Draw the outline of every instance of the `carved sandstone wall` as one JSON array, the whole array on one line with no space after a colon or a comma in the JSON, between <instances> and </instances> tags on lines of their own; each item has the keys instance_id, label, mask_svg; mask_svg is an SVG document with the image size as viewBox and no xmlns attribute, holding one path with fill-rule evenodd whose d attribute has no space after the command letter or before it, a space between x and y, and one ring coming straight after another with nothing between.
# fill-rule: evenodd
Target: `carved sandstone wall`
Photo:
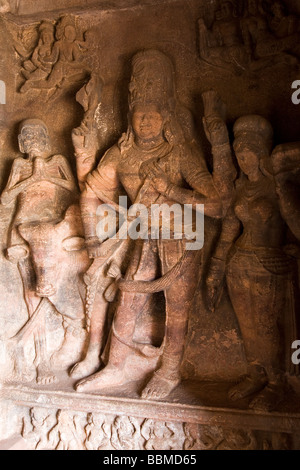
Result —
<instances>
[{"instance_id":1,"label":"carved sandstone wall","mask_svg":"<svg viewBox=\"0 0 300 470\"><path fill-rule=\"evenodd\" d=\"M196 0L104 2L38 2L7 2L0 17L0 79L6 83L6 105L0 104L0 189L2 194L14 174L15 183L26 180L26 171L50 176L69 182L69 189L34 190L26 216L39 225L36 230L23 230L23 237L29 246L40 290L57 284L57 296L45 295L42 310L43 323L38 332L22 331L30 315L37 311L32 297L24 298L24 273L30 272L7 258L8 241L17 216L15 204L0 204L0 377L3 383L10 381L19 359L24 352L28 369L19 381L14 377L13 384L35 383L35 366L42 364L45 339L47 343L47 362L59 363L61 371L40 372L40 386L48 386L51 395L52 420L47 430L38 429L36 437L31 391L21 399L22 413L5 405L7 419L17 419L13 432L20 433L23 413L26 424L22 434L34 449L41 438L43 448L127 448L117 432L119 419L125 419L131 448L135 441L138 448L161 448L161 440L168 439L169 447L189 449L205 447L198 429L188 430L200 424L183 418L175 432L168 420L145 415L146 421L142 421L136 403L131 417L116 418L116 412L105 409L102 422L92 404L76 418L76 405L61 413L61 403L55 403L55 392L74 393L75 380L68 378L69 367L79 360L85 350L89 333L85 327L88 308L83 276L91 262L88 258L78 201L82 188L76 165L73 130L85 123L88 129L85 145L96 147L94 170L104 154L127 131L129 85L132 75L132 59L139 51L156 50L170 59L174 69L176 98L188 112L183 119L184 127L190 131L189 137L203 153L210 173L216 170L212 147L203 126L205 107L204 92L214 90L226 105L226 122L230 144L234 141L234 123L243 116L258 115L268 120L274 132L273 146L299 141L300 116L298 106L292 103L292 83L300 77L299 25L300 7L297 1L286 1L277 18L269 3L267 11L246 12L241 7L243 2L225 2L223 14L217 1L208 2ZM226 393L229 385L248 371L244 343L226 283L217 307L213 313L207 307L204 288L211 259L222 230L223 220L205 217L205 243L195 271L199 280L190 314L181 371L184 381L170 401L197 407L203 398L206 406L229 407ZM46 165L33 163L30 171L21 165L12 173L13 163L21 156L18 138L21 121L34 118L42 121L47 129L51 148ZM272 444L270 436L252 434L255 427L252 422L250 430L224 437L222 428L213 428L212 448L249 448L286 447L283 443ZM135 341L161 343L165 320L164 295L156 294L157 309L139 316L136 325ZM77 428L78 442L61 442L59 426ZM136 400L140 396L140 386L125 387L119 395ZM139 361L135 358L131 365L131 378L141 380ZM116 306L113 301L108 312L105 334L109 332ZM94 428L102 428L105 444L94 442ZM283 406L282 413L297 413L292 398ZM267 36L268 40L255 35L257 23ZM215 384L211 390L197 385L202 380ZM43 209L36 209L34 197L44 202ZM289 352L292 343L289 337L282 349ZM268 432L268 415L260 431ZM144 372L151 373L156 364L154 360ZM118 400L118 393L111 389L107 394ZM295 433L296 423L292 429L282 429L283 433ZM44 215L38 219L32 220L34 211ZM42 281L45 270L48 274L47 287ZM88 113L92 109L92 133ZM235 168L239 170L238 161L233 157ZM55 230L47 224L55 220ZM8 437L4 424L2 437ZM230 417L227 427L234 427ZM58 382L49 385L54 376ZM295 329L293 340L299 339ZM296 303L296 318L300 306ZM91 88L81 91L89 83ZM65 217L67 207L72 208ZM17 335L17 340L7 341Z\"/></svg>"}]
</instances>

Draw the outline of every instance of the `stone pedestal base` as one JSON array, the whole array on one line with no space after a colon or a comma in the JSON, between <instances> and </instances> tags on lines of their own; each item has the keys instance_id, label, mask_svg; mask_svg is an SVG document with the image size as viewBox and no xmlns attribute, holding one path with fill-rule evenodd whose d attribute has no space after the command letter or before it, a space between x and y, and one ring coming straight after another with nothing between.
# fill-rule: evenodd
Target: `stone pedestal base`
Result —
<instances>
[{"instance_id":1,"label":"stone pedestal base","mask_svg":"<svg viewBox=\"0 0 300 470\"><path fill-rule=\"evenodd\" d=\"M72 390L71 384L62 382L61 387L56 386L60 391L54 390L54 385L42 389L30 384L26 386L10 383L1 388L2 422L11 423L11 430L6 429L6 440L2 440L2 448L16 449L87 450L216 450L224 449L241 450L300 449L300 411L296 411L295 402L292 397L280 411L269 413L249 411L243 402L233 406L226 403L226 391L231 384L195 383L182 383L171 396L168 401L147 401L137 398L137 383L122 390L122 397L113 394L106 396L78 393ZM216 407L208 403L208 395L211 402L216 402ZM12 422L10 415L16 418ZM8 435L9 430L13 435Z\"/></svg>"}]
</instances>

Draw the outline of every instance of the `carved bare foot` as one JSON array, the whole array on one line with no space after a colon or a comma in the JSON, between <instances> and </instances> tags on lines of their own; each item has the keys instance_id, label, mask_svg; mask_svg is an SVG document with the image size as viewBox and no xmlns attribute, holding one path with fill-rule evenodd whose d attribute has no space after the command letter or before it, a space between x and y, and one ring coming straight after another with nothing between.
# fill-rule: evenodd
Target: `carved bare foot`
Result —
<instances>
[{"instance_id":1,"label":"carved bare foot","mask_svg":"<svg viewBox=\"0 0 300 470\"><path fill-rule=\"evenodd\" d=\"M273 411L279 404L283 400L284 396L284 391L281 385L269 384L249 403L249 408L262 411Z\"/></svg>"},{"instance_id":2,"label":"carved bare foot","mask_svg":"<svg viewBox=\"0 0 300 470\"><path fill-rule=\"evenodd\" d=\"M55 370L59 370L68 368L72 366L74 362L79 361L82 357L82 351L85 339L86 338L84 330L80 330L73 334L72 329L67 328L63 342L59 350L52 355L50 364ZM77 377L82 378L83 376Z\"/></svg>"},{"instance_id":3,"label":"carved bare foot","mask_svg":"<svg viewBox=\"0 0 300 470\"><path fill-rule=\"evenodd\" d=\"M168 374L163 375L162 371L156 371L148 383L141 393L141 397L144 399L162 399L166 397L174 390L181 380L179 376L176 376L168 377Z\"/></svg>"},{"instance_id":4,"label":"carved bare foot","mask_svg":"<svg viewBox=\"0 0 300 470\"><path fill-rule=\"evenodd\" d=\"M263 389L266 384L266 377L254 378L247 376L246 378L236 385L231 388L228 393L229 398L234 401L244 398L250 395Z\"/></svg>"},{"instance_id":5,"label":"carved bare foot","mask_svg":"<svg viewBox=\"0 0 300 470\"><path fill-rule=\"evenodd\" d=\"M112 365L108 365L101 371L77 383L75 387L77 392L84 392L95 391L100 390L104 388L118 386L128 382L128 380L123 369L124 368L120 369Z\"/></svg>"},{"instance_id":6,"label":"carved bare foot","mask_svg":"<svg viewBox=\"0 0 300 470\"><path fill-rule=\"evenodd\" d=\"M86 358L82 361L75 364L71 369L69 373L70 376L75 379L80 379L84 377L87 377L93 374L98 370L100 369L101 363L99 356L91 358L91 357L86 356Z\"/></svg>"},{"instance_id":7,"label":"carved bare foot","mask_svg":"<svg viewBox=\"0 0 300 470\"><path fill-rule=\"evenodd\" d=\"M39 365L38 367L37 365L37 375L36 382L40 385L48 385L52 383L55 383L57 380L56 376L53 373L47 366L43 365Z\"/></svg>"}]
</instances>

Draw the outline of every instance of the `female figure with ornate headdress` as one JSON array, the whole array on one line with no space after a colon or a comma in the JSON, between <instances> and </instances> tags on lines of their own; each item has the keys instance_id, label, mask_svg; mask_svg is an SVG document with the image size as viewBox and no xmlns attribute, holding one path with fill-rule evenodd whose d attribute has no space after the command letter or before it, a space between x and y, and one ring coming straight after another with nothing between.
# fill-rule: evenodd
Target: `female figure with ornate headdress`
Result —
<instances>
[{"instance_id":1,"label":"female figure with ornate headdress","mask_svg":"<svg viewBox=\"0 0 300 470\"><path fill-rule=\"evenodd\" d=\"M209 306L214 308L225 269L228 289L231 301L237 317L243 340L248 367L247 374L239 383L230 389L229 394L232 401L251 396L250 407L269 411L276 407L283 397L285 386L285 372L291 370L290 347L296 336L294 293L295 285L295 260L286 253L283 248L286 244L287 224L281 206L272 172L271 156L273 131L269 122L263 117L256 115L250 115L239 118L234 125L234 150L242 174L236 182L234 201L223 223L223 228L220 240L212 259L207 281Z\"/></svg>"}]
</instances>

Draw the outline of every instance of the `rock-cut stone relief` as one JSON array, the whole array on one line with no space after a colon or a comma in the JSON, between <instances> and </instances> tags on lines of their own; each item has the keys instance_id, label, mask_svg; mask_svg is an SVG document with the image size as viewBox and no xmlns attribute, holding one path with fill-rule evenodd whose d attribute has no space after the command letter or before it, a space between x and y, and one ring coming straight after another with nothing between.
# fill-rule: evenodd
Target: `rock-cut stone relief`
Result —
<instances>
[{"instance_id":1,"label":"rock-cut stone relief","mask_svg":"<svg viewBox=\"0 0 300 470\"><path fill-rule=\"evenodd\" d=\"M206 282L209 306L213 309L220 297L224 276L226 277L229 295L239 323L248 363L248 375L229 391L229 397L233 400L251 396L249 407L257 409L271 410L277 407L287 390L286 373L295 373L290 354L290 346L297 335L297 317L296 304L297 282L297 239L288 236L295 226L291 216L292 210L295 217L296 209L295 186L291 186L287 192L286 185L289 177L292 181L299 170L299 144L288 144L277 147L272 154L273 130L268 120L258 115L247 115L238 119L233 126L234 138L233 147L240 171L233 190L232 202L223 221L222 233L210 263L210 268ZM298 234L294 228L294 235Z\"/></svg>"},{"instance_id":2,"label":"rock-cut stone relief","mask_svg":"<svg viewBox=\"0 0 300 470\"><path fill-rule=\"evenodd\" d=\"M87 274L91 277L101 273L101 281L94 296L101 294L103 298L101 310L98 305L92 312L90 324L90 343L99 324L103 328L109 297L115 298L116 289L120 291L111 329L107 363L98 372L80 381L76 386L77 391L96 391L131 382L130 368L126 367L133 355L139 355L144 362L150 361L155 370L140 396L147 399L157 399L167 397L180 381L180 367L183 355L189 315L198 281L197 271L202 250L188 250L186 246L188 240L183 237L179 240L173 228L173 237L169 240L163 239L163 222L158 228L158 236L154 240L148 235L136 240L106 239L108 235L97 233L96 207L106 204L116 207L121 216L124 208L116 206L119 196L126 194L130 204L139 204L149 209L152 204L188 204L195 210L201 210L204 203L206 215L213 218L222 218L221 194L227 202L226 178L232 179L232 162L219 153L212 176L208 170L202 153L191 137L193 131L183 126L192 120L183 118L188 113L180 104L175 94L174 69L169 58L155 49L135 54L132 64L132 72L129 88L129 116L127 132L120 139L104 156L95 170L88 174L81 196L82 217L89 256L94 260ZM138 317L153 295L163 291L165 300L165 332L162 344L156 347L152 344L139 343L133 340ZM76 365L73 371L78 378L78 371L86 372L99 366L99 353L104 344L98 343L98 348L90 358L88 354L83 363ZM225 182L216 191L216 185L221 179ZM208 129L212 125L208 118ZM129 218L125 223L133 223Z\"/></svg>"},{"instance_id":3,"label":"rock-cut stone relief","mask_svg":"<svg viewBox=\"0 0 300 470\"><path fill-rule=\"evenodd\" d=\"M31 90L48 90L51 97L70 83L75 83L82 81L88 76L89 70L86 59L88 49L87 44L78 29L74 17L70 16L64 16L55 24L49 21L42 21L38 28L38 42L28 58L23 61L21 72L25 80L20 88L20 93L26 93Z\"/></svg>"},{"instance_id":4,"label":"rock-cut stone relief","mask_svg":"<svg viewBox=\"0 0 300 470\"><path fill-rule=\"evenodd\" d=\"M28 320L10 340L10 348L14 349L15 371L23 380L26 375L26 359L23 353L26 342L34 340L35 349L35 361L38 383L46 384L56 380L50 364L50 359L47 347L46 318L51 312L61 315L64 326L64 341L56 357L61 366L66 363L68 357L66 349L77 351L82 347L84 319L83 301L85 294L84 285L79 276L87 269L89 262L85 248L78 202L78 189L67 159L61 155L51 156L50 141L46 125L38 119L27 119L21 123L19 133L19 148L24 157L19 157L14 160L8 183L1 196L1 204L15 207L8 235L6 254L8 260L16 265L19 271L23 285L24 297L28 313ZM64 344L72 339L71 344Z\"/></svg>"},{"instance_id":5,"label":"rock-cut stone relief","mask_svg":"<svg viewBox=\"0 0 300 470\"><path fill-rule=\"evenodd\" d=\"M14 207L6 249L7 259L16 265L22 280L28 320L9 341L15 360L15 371L22 381L26 377L28 362L24 352L27 341L34 343L36 375L38 384L48 384L56 380L56 367L68 371L78 392L100 392L129 384L138 378L143 382L139 395L144 399L166 399L182 381L181 369L190 315L199 282L206 282L205 303L211 313L216 310L226 285L240 328L248 364L248 376L229 391L230 398L236 400L255 395L250 402L251 408L275 409L285 392L285 374L290 367L287 349L297 335L295 313L297 245L286 236L300 237L294 214L299 212L298 184L299 166L299 144L285 144L272 149L272 125L261 115L246 115L239 118L233 128L233 153L226 120L226 108L219 94L213 90L203 92L203 130L211 146L212 168L210 172L197 140L190 111L180 103L176 90L176 70L170 58L159 50L149 49L135 54L132 60L129 87L127 130L105 154L99 156L96 116L103 98L104 82L96 72L89 73L75 97L84 110L83 121L71 134L75 151L77 182L66 157L51 154L47 125L36 119L26 119L19 128L19 149L24 156L14 160L8 183L1 196L1 204ZM297 33L297 18L286 13L278 1L272 10L273 16L268 25L259 2L249 0L242 14L233 1L222 2L211 31L215 39L214 46L207 46L208 60L215 65L234 67L235 72L245 71L250 62L271 56L263 46L272 49L270 34L276 43ZM86 43L78 39L76 26L71 17L62 17L56 25L45 20L38 26L39 42L29 58L23 64L23 74L26 79L20 91L25 93L30 89L56 89L62 87L66 78L86 71L81 59L86 51ZM203 204L206 217L219 222L221 228L205 280L199 277L203 252L202 245L190 249L199 214L203 217ZM50 354L47 346L46 319L53 314L61 316L64 334L54 353ZM175 218L174 205L183 213L187 205L194 217L187 233L183 224L179 227ZM152 205L168 207L169 216L152 220ZM114 212L115 224L112 230L102 223L110 209ZM209 42L204 21L200 21L201 40ZM276 53L294 57L289 48L281 46ZM92 428L102 426L90 417L90 439L94 440ZM146 432L156 439L160 438L154 426ZM137 237L131 236L138 223L141 227ZM132 207L139 208L139 219L133 216ZM164 236L169 223L169 237Z\"/></svg>"},{"instance_id":6,"label":"rock-cut stone relief","mask_svg":"<svg viewBox=\"0 0 300 470\"><path fill-rule=\"evenodd\" d=\"M199 36L199 50L201 59L211 65L238 75L245 73L257 73L266 67L271 67L277 64L296 65L299 60L299 39L300 25L299 18L295 15L290 14L286 5L281 0L263 2L259 0L247 0L240 2L233 0L222 0L216 9L212 23L208 21L205 14L198 20Z\"/></svg>"}]
</instances>

